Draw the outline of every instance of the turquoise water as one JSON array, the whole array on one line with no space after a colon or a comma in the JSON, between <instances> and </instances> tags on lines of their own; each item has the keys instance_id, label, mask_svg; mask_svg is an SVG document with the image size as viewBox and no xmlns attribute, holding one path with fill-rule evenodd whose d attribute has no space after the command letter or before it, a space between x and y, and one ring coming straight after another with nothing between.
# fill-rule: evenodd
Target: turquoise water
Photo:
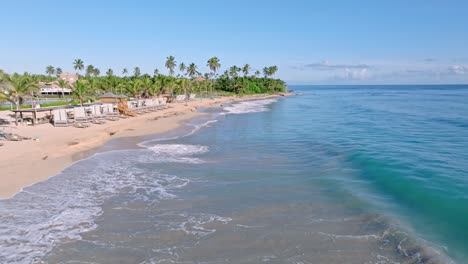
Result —
<instances>
[{"instance_id":1,"label":"turquoise water","mask_svg":"<svg viewBox=\"0 0 468 264\"><path fill-rule=\"evenodd\" d=\"M27 188L13 198L0 201L0 263L7 263L186 263L451 263L465 263L468 258L468 167L468 86L292 86L301 96L246 102L205 110L206 115L191 122L181 129L162 135L125 140L124 150L117 140L101 149L102 153L78 162L55 177Z\"/></svg>"}]
</instances>

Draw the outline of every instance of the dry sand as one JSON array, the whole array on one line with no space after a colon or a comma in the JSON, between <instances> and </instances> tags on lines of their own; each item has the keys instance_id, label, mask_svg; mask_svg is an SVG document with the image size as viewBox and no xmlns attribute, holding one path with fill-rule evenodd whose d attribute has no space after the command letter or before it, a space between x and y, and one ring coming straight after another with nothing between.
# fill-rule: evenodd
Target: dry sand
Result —
<instances>
[{"instance_id":1,"label":"dry sand","mask_svg":"<svg viewBox=\"0 0 468 264\"><path fill-rule=\"evenodd\" d=\"M56 174L73 163L75 156L80 153L92 153L88 150L101 146L109 140L120 137L130 137L161 133L178 128L183 122L201 114L195 111L199 107L219 106L224 103L255 98L265 98L258 96L254 97L223 97L215 99L197 99L187 104L181 103L168 104L171 108L116 121L108 121L102 125L94 124L87 128L63 127L53 127L50 123L36 126L21 126L10 125L3 129L7 132L17 133L22 136L31 137L39 137L39 140L27 140L16 142L2 141L5 145L0 147L0 198L7 198L12 196L24 187L46 179ZM6 116L7 112L1 112L0 115ZM79 157L84 158L84 154Z\"/></svg>"}]
</instances>

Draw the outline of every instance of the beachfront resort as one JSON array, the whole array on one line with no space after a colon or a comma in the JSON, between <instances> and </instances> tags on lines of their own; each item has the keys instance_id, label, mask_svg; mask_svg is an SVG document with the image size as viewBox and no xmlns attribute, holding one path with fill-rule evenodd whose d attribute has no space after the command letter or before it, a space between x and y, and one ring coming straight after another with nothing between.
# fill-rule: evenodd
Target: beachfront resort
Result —
<instances>
[{"instance_id":1,"label":"beachfront resort","mask_svg":"<svg viewBox=\"0 0 468 264\"><path fill-rule=\"evenodd\" d=\"M284 81L273 78L279 68L275 66L265 67L261 70L253 70L249 63L241 67L233 66L220 74L221 63L217 57L213 57L208 60L206 65L211 71L202 74L194 63L178 63L174 56L168 56L165 62L165 66L168 70L167 75L161 74L158 69L154 70L152 75L141 72L140 67L135 67L130 74L128 68L123 68L119 77L115 74L113 69L107 69L103 77L100 69L92 65L85 65L84 61L80 59L73 60L73 68L77 73L63 72L62 68L49 65L45 67L46 75L25 73L25 74L0 72L0 100L2 113L0 117L2 128L0 132L3 140L12 141L19 141L28 138L12 131L11 126L26 126L49 125L60 127L87 128L91 125L98 125L161 110L170 108L172 103L186 103L203 98L217 98L221 96L226 96L281 93L286 91L286 85Z\"/></svg>"}]
</instances>

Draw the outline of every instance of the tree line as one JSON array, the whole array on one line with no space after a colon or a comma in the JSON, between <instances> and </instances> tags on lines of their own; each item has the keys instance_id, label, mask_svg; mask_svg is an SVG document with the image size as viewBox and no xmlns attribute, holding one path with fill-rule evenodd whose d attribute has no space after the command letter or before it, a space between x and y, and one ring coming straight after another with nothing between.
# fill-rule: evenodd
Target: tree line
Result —
<instances>
[{"instance_id":1,"label":"tree line","mask_svg":"<svg viewBox=\"0 0 468 264\"><path fill-rule=\"evenodd\" d=\"M16 73L9 75L0 70L0 100L10 101L18 107L23 103L25 97L37 97L39 93L39 83L44 82L56 82L60 88L72 88L72 96L81 103L86 100L93 100L103 93L110 92L136 98L144 98L166 94L185 94L194 92L202 94L229 93L242 95L249 94L285 92L287 83L279 79L273 78L278 70L277 66L264 67L262 71L257 70L252 73L250 65L246 63L243 67L233 66L219 75L219 71L221 66L220 61L216 56L211 58L206 62L210 72L202 74L195 63L178 63L173 55L166 58L165 65L168 71L167 75L161 74L158 69L154 70L153 75L142 74L139 67L134 67L131 75L127 67L122 70L122 76L117 76L112 69L107 69L104 76L99 69L91 64L86 66L83 60L77 59L73 61L73 67L79 75L79 79L75 83L71 84L57 77L64 72L60 67L47 66L45 70L46 75L26 73L22 74Z\"/></svg>"}]
</instances>

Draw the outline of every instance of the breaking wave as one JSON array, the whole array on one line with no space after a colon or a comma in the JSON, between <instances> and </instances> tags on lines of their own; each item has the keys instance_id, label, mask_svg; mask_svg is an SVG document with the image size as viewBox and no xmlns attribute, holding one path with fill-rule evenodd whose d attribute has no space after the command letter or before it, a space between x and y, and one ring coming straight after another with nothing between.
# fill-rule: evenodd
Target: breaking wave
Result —
<instances>
[{"instance_id":1,"label":"breaking wave","mask_svg":"<svg viewBox=\"0 0 468 264\"><path fill-rule=\"evenodd\" d=\"M120 150L97 154L74 164L62 172L46 181L38 183L26 188L10 199L0 200L0 263L32 263L39 260L59 243L81 239L81 233L93 230L97 227L95 221L103 212L102 205L105 200L117 195L130 195L133 199L154 202L165 199L172 199L176 197L172 190L184 187L190 180L172 175L165 174L144 164L151 163L171 162L186 163L200 163L204 161L192 156L209 150L204 146L173 144L158 144L147 149L133 150ZM202 233L206 231L199 229Z\"/></svg>"},{"instance_id":2,"label":"breaking wave","mask_svg":"<svg viewBox=\"0 0 468 264\"><path fill-rule=\"evenodd\" d=\"M264 112L269 111L268 105L273 104L271 103L277 102L277 99L262 99L264 100L259 100L245 101L233 104L234 105L224 107L223 111L225 111L229 114L241 114L259 112Z\"/></svg>"}]
</instances>

